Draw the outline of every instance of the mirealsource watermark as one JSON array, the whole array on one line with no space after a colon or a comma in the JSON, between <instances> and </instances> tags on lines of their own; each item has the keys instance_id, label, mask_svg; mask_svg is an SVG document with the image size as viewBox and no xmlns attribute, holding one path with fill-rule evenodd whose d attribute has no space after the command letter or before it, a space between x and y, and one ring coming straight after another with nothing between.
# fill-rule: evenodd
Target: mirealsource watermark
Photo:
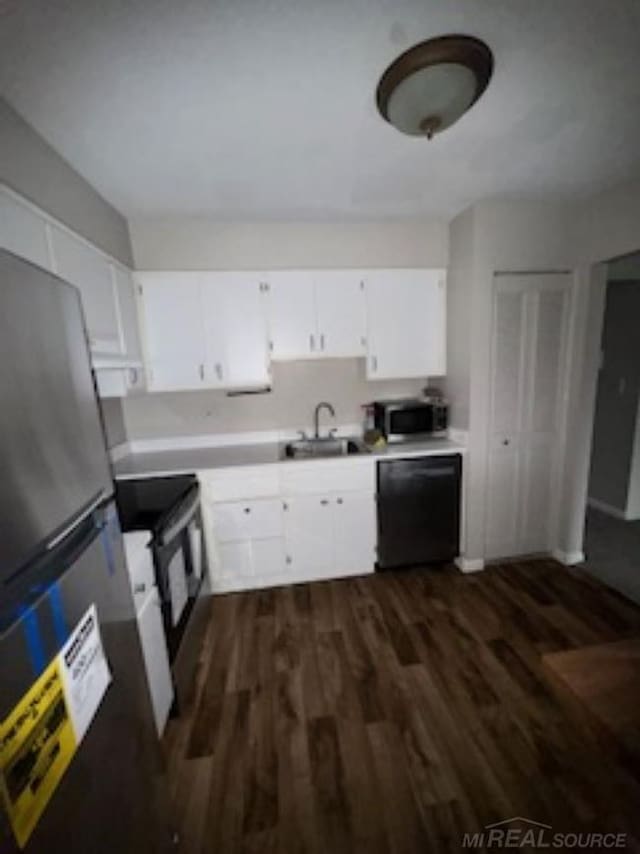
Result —
<instances>
[{"instance_id":1,"label":"mirealsource watermark","mask_svg":"<svg viewBox=\"0 0 640 854\"><path fill-rule=\"evenodd\" d=\"M462 848L505 849L531 848L540 849L562 849L627 848L627 834L612 832L554 832L551 826L520 817L516 817L486 826L482 831L475 833L464 833ZM518 823L524 826L513 826Z\"/></svg>"}]
</instances>

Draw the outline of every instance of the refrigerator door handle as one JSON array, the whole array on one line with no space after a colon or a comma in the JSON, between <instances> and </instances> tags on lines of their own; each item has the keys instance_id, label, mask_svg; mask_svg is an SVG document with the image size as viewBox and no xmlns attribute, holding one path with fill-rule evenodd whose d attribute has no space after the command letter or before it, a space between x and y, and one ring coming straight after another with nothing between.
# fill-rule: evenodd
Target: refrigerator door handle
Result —
<instances>
[{"instance_id":1,"label":"refrigerator door handle","mask_svg":"<svg viewBox=\"0 0 640 854\"><path fill-rule=\"evenodd\" d=\"M103 503L106 497L106 491L101 489L82 512L68 525L60 532L46 543L45 550L49 551L55 548L60 543L80 524L95 511L98 506Z\"/></svg>"}]
</instances>

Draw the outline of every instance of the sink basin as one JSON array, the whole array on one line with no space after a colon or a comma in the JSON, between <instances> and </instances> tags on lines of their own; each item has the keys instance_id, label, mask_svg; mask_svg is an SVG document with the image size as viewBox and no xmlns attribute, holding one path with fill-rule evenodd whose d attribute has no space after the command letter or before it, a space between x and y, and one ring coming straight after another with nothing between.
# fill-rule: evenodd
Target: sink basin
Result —
<instances>
[{"instance_id":1,"label":"sink basin","mask_svg":"<svg viewBox=\"0 0 640 854\"><path fill-rule=\"evenodd\" d=\"M330 437L317 439L302 439L290 442L284 445L284 458L312 458L342 456L366 452L364 448L357 442L351 439Z\"/></svg>"}]
</instances>

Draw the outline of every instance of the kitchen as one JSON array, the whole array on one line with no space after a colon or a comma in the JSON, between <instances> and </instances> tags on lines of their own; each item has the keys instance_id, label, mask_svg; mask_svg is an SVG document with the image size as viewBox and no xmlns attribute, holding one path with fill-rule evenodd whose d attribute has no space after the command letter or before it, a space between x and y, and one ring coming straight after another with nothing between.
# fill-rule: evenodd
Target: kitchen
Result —
<instances>
[{"instance_id":1,"label":"kitchen","mask_svg":"<svg viewBox=\"0 0 640 854\"><path fill-rule=\"evenodd\" d=\"M552 781L529 742L528 716L548 713L537 703L562 655L634 641L640 624L635 607L594 584L580 566L597 351L597 289L603 261L637 249L636 114L628 117L625 181L595 156L572 173L573 190L513 194L538 156L521 139L521 176L503 181L496 161L492 189L471 177L463 190L456 178L455 135L471 154L488 145L483 115L507 103L506 78L542 93L552 84L542 68L532 84L506 49L516 22L498 17L482 36L494 51L467 44L480 89L455 127L425 125L426 140L410 140L386 100L384 67L413 42L404 28L412 23L426 35L473 29L442 11L435 32L411 3L376 50L379 100L367 102L368 153L380 179L359 163L350 202L342 192L344 160L302 154L312 130L330 133L319 118L297 134L265 119L283 91L288 59L265 75L263 155L254 163L231 143L247 132L225 87L216 95L238 122L218 144L237 183L222 170L203 182L201 145L157 134L172 127L166 104L178 109L185 74L198 81L204 56L186 49L237 31L232 10L162 13L144 36L140 10L102 12L78 7L31 16L27 7L7 13L2 69L0 208L3 284L3 435L11 456L2 514L9 522L3 561L2 732L8 732L44 676L59 673L74 742L16 775L34 732L2 764L5 812L0 829L3 850L236 850L242 847L359 850L461 846L462 833L519 814L571 831L592 825L576 810L566 819L510 765L506 720L492 731L486 711L522 701L507 717L526 734L520 748L530 774L552 787L568 786L568 759ZM88 636L99 665L85 675L95 695L81 727L63 662ZM598 20L623 58L638 18L603 22L601 4L593 1L571 44L581 57ZM586 756L583 779L592 782L604 756L554 694L555 707L581 734L561 749ZM104 85L121 126L139 130L146 151L121 137L107 110L94 108L82 136L72 128ZM155 114L134 113L155 73L170 88ZM79 94L61 123L41 95L65 90ZM433 193L416 194L408 179L432 153ZM60 60L74 21L87 39L84 54L66 64ZM178 48L166 69L148 61L149 38ZM342 54L344 45L329 11L314 20ZM633 812L622 805L610 827L634 836ZM108 754L116 739L141 758L135 767ZM40 68L21 59L20 38L40 50ZM607 780L601 780L589 808L608 809ZM621 765L616 772L627 804L636 783ZM298 35L314 16L301 8L290 21ZM250 13L276 40L283 37L256 7ZM85 86L80 81L94 62L104 76ZM636 84L616 82L616 98L630 97ZM44 304L54 289L65 312ZM288 170L276 168L285 149L292 155ZM115 49L121 63L105 62L106 46ZM558 179L550 148L547 181ZM592 73L612 75L604 60ZM312 53L323 39L306 35Z\"/></svg>"}]
</instances>

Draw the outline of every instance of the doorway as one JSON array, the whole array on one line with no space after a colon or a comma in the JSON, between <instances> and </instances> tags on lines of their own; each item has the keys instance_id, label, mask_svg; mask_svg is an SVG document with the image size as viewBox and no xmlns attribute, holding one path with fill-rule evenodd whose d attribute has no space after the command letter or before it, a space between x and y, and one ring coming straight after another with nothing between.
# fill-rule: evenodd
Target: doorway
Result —
<instances>
[{"instance_id":1,"label":"doorway","mask_svg":"<svg viewBox=\"0 0 640 854\"><path fill-rule=\"evenodd\" d=\"M607 268L606 296L594 419L585 531L586 568L604 582L640 604L640 253L609 261Z\"/></svg>"}]
</instances>

